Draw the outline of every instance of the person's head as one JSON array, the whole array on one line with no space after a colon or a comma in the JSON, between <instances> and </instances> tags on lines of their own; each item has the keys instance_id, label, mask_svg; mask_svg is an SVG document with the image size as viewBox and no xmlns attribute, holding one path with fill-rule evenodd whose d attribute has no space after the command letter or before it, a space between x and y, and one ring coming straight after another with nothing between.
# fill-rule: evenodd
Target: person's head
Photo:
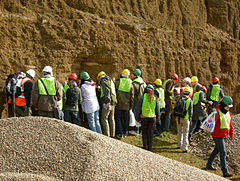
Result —
<instances>
[{"instance_id":1,"label":"person's head","mask_svg":"<svg viewBox=\"0 0 240 181\"><path fill-rule=\"evenodd\" d=\"M191 79L188 77L187 77L183 79L182 84L183 87L190 86L191 82Z\"/></svg>"},{"instance_id":2,"label":"person's head","mask_svg":"<svg viewBox=\"0 0 240 181\"><path fill-rule=\"evenodd\" d=\"M97 80L99 80L107 75L106 74L104 71L100 71L102 72L99 72L97 76Z\"/></svg>"},{"instance_id":3,"label":"person's head","mask_svg":"<svg viewBox=\"0 0 240 181\"><path fill-rule=\"evenodd\" d=\"M199 89L199 91L203 91L205 94L205 96L207 92L207 88L205 86L201 86Z\"/></svg>"},{"instance_id":4,"label":"person's head","mask_svg":"<svg viewBox=\"0 0 240 181\"><path fill-rule=\"evenodd\" d=\"M145 89L145 93L147 93L150 97L154 96L154 87L150 84L148 84Z\"/></svg>"},{"instance_id":5,"label":"person's head","mask_svg":"<svg viewBox=\"0 0 240 181\"><path fill-rule=\"evenodd\" d=\"M89 74L86 72L81 72L80 77L81 80L89 80L90 78Z\"/></svg>"},{"instance_id":6,"label":"person's head","mask_svg":"<svg viewBox=\"0 0 240 181\"><path fill-rule=\"evenodd\" d=\"M162 86L162 81L160 79L156 79L154 82L155 87L159 87Z\"/></svg>"},{"instance_id":7,"label":"person's head","mask_svg":"<svg viewBox=\"0 0 240 181\"><path fill-rule=\"evenodd\" d=\"M178 76L175 72L174 74L172 74L170 78L175 81L173 82L176 83L178 82Z\"/></svg>"},{"instance_id":8,"label":"person's head","mask_svg":"<svg viewBox=\"0 0 240 181\"><path fill-rule=\"evenodd\" d=\"M191 91L190 87L185 87L183 91L183 95L185 96L189 96L191 92Z\"/></svg>"},{"instance_id":9,"label":"person's head","mask_svg":"<svg viewBox=\"0 0 240 181\"><path fill-rule=\"evenodd\" d=\"M133 71L132 78L133 79L134 79L141 76L141 70L140 69L136 69Z\"/></svg>"},{"instance_id":10,"label":"person's head","mask_svg":"<svg viewBox=\"0 0 240 181\"><path fill-rule=\"evenodd\" d=\"M219 78L218 77L214 77L213 80L213 84L219 84L220 82Z\"/></svg>"},{"instance_id":11,"label":"person's head","mask_svg":"<svg viewBox=\"0 0 240 181\"><path fill-rule=\"evenodd\" d=\"M221 111L225 114L228 112L231 107L233 107L233 101L231 97L229 96L224 96L219 105Z\"/></svg>"},{"instance_id":12,"label":"person's head","mask_svg":"<svg viewBox=\"0 0 240 181\"><path fill-rule=\"evenodd\" d=\"M121 76L124 77L129 77L130 75L130 71L128 69L124 69L121 73Z\"/></svg>"},{"instance_id":13,"label":"person's head","mask_svg":"<svg viewBox=\"0 0 240 181\"><path fill-rule=\"evenodd\" d=\"M49 75L53 76L52 67L49 66L45 66L42 71L44 75Z\"/></svg>"},{"instance_id":14,"label":"person's head","mask_svg":"<svg viewBox=\"0 0 240 181\"><path fill-rule=\"evenodd\" d=\"M193 88L198 82L198 77L196 76L192 76L191 79L191 84Z\"/></svg>"},{"instance_id":15,"label":"person's head","mask_svg":"<svg viewBox=\"0 0 240 181\"><path fill-rule=\"evenodd\" d=\"M35 75L35 71L32 69L30 69L26 71L26 76L31 79L34 79Z\"/></svg>"},{"instance_id":16,"label":"person's head","mask_svg":"<svg viewBox=\"0 0 240 181\"><path fill-rule=\"evenodd\" d=\"M78 77L77 77L76 73L72 73L71 75L70 73L68 80L71 81L72 80L77 81Z\"/></svg>"}]
</instances>

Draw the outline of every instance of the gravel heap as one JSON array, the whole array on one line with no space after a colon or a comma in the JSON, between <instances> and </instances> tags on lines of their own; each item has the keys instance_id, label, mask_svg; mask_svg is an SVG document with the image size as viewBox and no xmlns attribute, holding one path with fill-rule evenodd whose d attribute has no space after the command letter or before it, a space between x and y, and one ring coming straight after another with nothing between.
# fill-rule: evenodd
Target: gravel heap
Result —
<instances>
[{"instance_id":1,"label":"gravel heap","mask_svg":"<svg viewBox=\"0 0 240 181\"><path fill-rule=\"evenodd\" d=\"M240 146L240 114L233 116L232 124L234 128L234 139L231 140L230 137L226 140L227 158L227 162L229 170L235 174L238 175L240 174L240 158L239 154ZM213 149L215 145L210 132L205 132L203 133L199 132L192 136L192 141L190 149L191 152L199 156L205 160L207 160ZM215 162L220 168L220 163L219 154L218 156L215 160Z\"/></svg>"},{"instance_id":2,"label":"gravel heap","mask_svg":"<svg viewBox=\"0 0 240 181\"><path fill-rule=\"evenodd\" d=\"M226 179L210 173L184 164L161 156L111 138L96 133L81 127L59 120L40 117L27 117L21 118L4 119L0 121L0 140L1 144L0 151L0 180L11 180L16 177L19 180L88 180L94 181L103 180L148 180L215 180L217 181Z\"/></svg>"}]
</instances>

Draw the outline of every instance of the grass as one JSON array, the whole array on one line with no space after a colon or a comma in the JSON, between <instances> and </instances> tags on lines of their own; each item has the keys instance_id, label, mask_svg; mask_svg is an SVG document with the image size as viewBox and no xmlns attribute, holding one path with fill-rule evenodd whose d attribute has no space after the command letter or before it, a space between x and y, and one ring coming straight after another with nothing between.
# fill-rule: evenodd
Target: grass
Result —
<instances>
[{"instance_id":1,"label":"grass","mask_svg":"<svg viewBox=\"0 0 240 181\"><path fill-rule=\"evenodd\" d=\"M184 153L179 149L177 149L177 136L175 131L172 132L163 132L160 136L154 137L153 142L153 147L152 152L171 159L187 164L201 169L204 170L206 165L206 161L202 159L191 153ZM120 140L122 141L129 144L134 145L141 148L142 146L142 139L141 135L137 136L129 136L122 139ZM217 171L209 171L209 172L222 176L222 173L220 168L218 168ZM235 181L240 180L240 176L235 176L230 179Z\"/></svg>"}]
</instances>

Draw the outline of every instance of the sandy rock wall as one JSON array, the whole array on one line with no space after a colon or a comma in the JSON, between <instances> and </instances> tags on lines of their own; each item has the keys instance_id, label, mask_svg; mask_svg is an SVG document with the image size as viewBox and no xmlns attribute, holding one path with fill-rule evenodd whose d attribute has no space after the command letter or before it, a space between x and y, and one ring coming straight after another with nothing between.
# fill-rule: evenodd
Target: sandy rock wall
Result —
<instances>
[{"instance_id":1,"label":"sandy rock wall","mask_svg":"<svg viewBox=\"0 0 240 181\"><path fill-rule=\"evenodd\" d=\"M114 1L108 0L100 1L94 0L90 1L84 0L54 0L50 1L44 0L34 0L30 1L24 0L2 0L0 4L0 73L0 80L5 80L8 74L17 71L24 71L30 68L35 68L37 72L37 77L41 76L41 70L46 65L52 65L55 77L61 81L66 80L68 75L73 72L88 71L94 80L99 71L104 70L107 74L117 78L121 70L125 68L134 69L140 67L143 71L143 78L150 83L157 78L164 80L171 74L176 72L181 77L197 75L201 83L207 85L211 82L213 75L221 78L224 91L228 94L234 96L234 111L240 111L239 87L240 43L232 35L217 28L210 21L210 1L199 0L195 1L181 0L152 0ZM0 101L3 106L4 97L0 96ZM0 88L3 88L4 81L0 81ZM4 106L0 109L0 113L4 110Z\"/></svg>"}]
</instances>

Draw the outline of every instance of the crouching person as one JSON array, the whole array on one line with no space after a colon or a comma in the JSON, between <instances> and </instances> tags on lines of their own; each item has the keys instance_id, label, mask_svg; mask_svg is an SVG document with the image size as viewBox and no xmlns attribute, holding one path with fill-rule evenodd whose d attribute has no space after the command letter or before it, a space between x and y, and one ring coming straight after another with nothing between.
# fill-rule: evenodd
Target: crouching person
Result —
<instances>
[{"instance_id":1,"label":"crouching person","mask_svg":"<svg viewBox=\"0 0 240 181\"><path fill-rule=\"evenodd\" d=\"M154 94L154 89L152 85L150 84L148 84L145 90L145 92L144 94L139 101L139 103L137 111L137 120L139 120L141 121L142 129L142 134L143 148L150 151L152 150L152 145L154 129L154 126L156 122L156 118L157 120L159 116L159 110L160 110L158 101Z\"/></svg>"}]
</instances>

